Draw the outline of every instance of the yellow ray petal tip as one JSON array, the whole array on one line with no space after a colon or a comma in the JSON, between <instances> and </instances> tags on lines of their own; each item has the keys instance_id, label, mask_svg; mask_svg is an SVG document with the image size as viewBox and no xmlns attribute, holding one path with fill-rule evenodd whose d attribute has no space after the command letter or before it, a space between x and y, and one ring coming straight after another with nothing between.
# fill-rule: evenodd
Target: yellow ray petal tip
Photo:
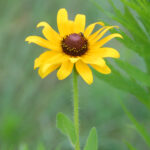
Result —
<instances>
[{"instance_id":1,"label":"yellow ray petal tip","mask_svg":"<svg viewBox=\"0 0 150 150\"><path fill-rule=\"evenodd\" d=\"M31 36L29 36L24 40L30 44L31 43L30 39L31 41Z\"/></svg>"},{"instance_id":2,"label":"yellow ray petal tip","mask_svg":"<svg viewBox=\"0 0 150 150\"><path fill-rule=\"evenodd\" d=\"M119 36L122 40L123 38L124 37L120 34L118 34L118 38Z\"/></svg>"},{"instance_id":3,"label":"yellow ray petal tip","mask_svg":"<svg viewBox=\"0 0 150 150\"><path fill-rule=\"evenodd\" d=\"M98 22L99 25L103 26L106 25L102 22Z\"/></svg>"},{"instance_id":4,"label":"yellow ray petal tip","mask_svg":"<svg viewBox=\"0 0 150 150\"><path fill-rule=\"evenodd\" d=\"M41 22L39 22L36 27L38 28L41 27L45 26L47 23L43 21Z\"/></svg>"},{"instance_id":5,"label":"yellow ray petal tip","mask_svg":"<svg viewBox=\"0 0 150 150\"><path fill-rule=\"evenodd\" d=\"M116 58L120 58L120 53L118 51L118 56L117 54Z\"/></svg>"},{"instance_id":6,"label":"yellow ray petal tip","mask_svg":"<svg viewBox=\"0 0 150 150\"><path fill-rule=\"evenodd\" d=\"M118 26L113 26L118 29L120 27Z\"/></svg>"},{"instance_id":7,"label":"yellow ray petal tip","mask_svg":"<svg viewBox=\"0 0 150 150\"><path fill-rule=\"evenodd\" d=\"M61 75L60 74L58 70L57 75L58 80L63 80L65 78Z\"/></svg>"},{"instance_id":8,"label":"yellow ray petal tip","mask_svg":"<svg viewBox=\"0 0 150 150\"><path fill-rule=\"evenodd\" d=\"M58 10L58 13L63 13L61 14L66 13L67 13L67 10L64 8L62 8Z\"/></svg>"},{"instance_id":9,"label":"yellow ray petal tip","mask_svg":"<svg viewBox=\"0 0 150 150\"><path fill-rule=\"evenodd\" d=\"M37 65L34 65L34 70L35 70L39 67Z\"/></svg>"},{"instance_id":10,"label":"yellow ray petal tip","mask_svg":"<svg viewBox=\"0 0 150 150\"><path fill-rule=\"evenodd\" d=\"M91 85L93 83L93 79L90 81L84 81L89 85Z\"/></svg>"}]
</instances>

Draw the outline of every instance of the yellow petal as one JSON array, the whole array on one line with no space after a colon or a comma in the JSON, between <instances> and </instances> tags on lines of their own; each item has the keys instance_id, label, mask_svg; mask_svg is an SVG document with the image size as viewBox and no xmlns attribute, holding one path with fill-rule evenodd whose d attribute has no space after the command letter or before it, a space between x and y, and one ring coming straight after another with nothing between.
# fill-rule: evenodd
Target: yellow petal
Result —
<instances>
[{"instance_id":1,"label":"yellow petal","mask_svg":"<svg viewBox=\"0 0 150 150\"><path fill-rule=\"evenodd\" d=\"M119 58L120 56L119 52L115 49L114 48L104 47L102 48L97 49L93 50L90 50L88 51L89 55L95 55L102 58L105 57Z\"/></svg>"},{"instance_id":2,"label":"yellow petal","mask_svg":"<svg viewBox=\"0 0 150 150\"><path fill-rule=\"evenodd\" d=\"M110 74L111 72L110 68L106 65L104 66L95 65L91 64L92 67L97 71L104 74Z\"/></svg>"},{"instance_id":3,"label":"yellow petal","mask_svg":"<svg viewBox=\"0 0 150 150\"><path fill-rule=\"evenodd\" d=\"M52 57L58 54L56 53L58 52L52 51L47 51L43 53L39 56L39 57L35 59L34 65L34 69L38 68L41 64L45 64L44 63L47 59Z\"/></svg>"},{"instance_id":4,"label":"yellow petal","mask_svg":"<svg viewBox=\"0 0 150 150\"><path fill-rule=\"evenodd\" d=\"M54 64L58 64L63 62L69 59L69 56L62 53L60 53L58 54L54 57L47 59L46 63Z\"/></svg>"},{"instance_id":5,"label":"yellow petal","mask_svg":"<svg viewBox=\"0 0 150 150\"><path fill-rule=\"evenodd\" d=\"M101 58L98 56L94 54L90 54L88 53L84 55L81 57L81 59L82 61L87 64L98 64L102 66L105 65L105 62L103 58Z\"/></svg>"},{"instance_id":6,"label":"yellow petal","mask_svg":"<svg viewBox=\"0 0 150 150\"><path fill-rule=\"evenodd\" d=\"M112 39L116 37L123 38L122 35L118 34L119 33L115 33L110 35L109 35L96 43L95 46L97 47L101 47L105 44Z\"/></svg>"},{"instance_id":7,"label":"yellow petal","mask_svg":"<svg viewBox=\"0 0 150 150\"><path fill-rule=\"evenodd\" d=\"M96 25L98 25L98 24L102 26L104 26L104 23L102 22L95 22L97 23L90 24L86 29L84 33L84 36L87 37L91 34Z\"/></svg>"},{"instance_id":8,"label":"yellow petal","mask_svg":"<svg viewBox=\"0 0 150 150\"><path fill-rule=\"evenodd\" d=\"M106 26L105 26L101 28L97 31L88 37L89 42L90 41L94 39L100 32L106 28Z\"/></svg>"},{"instance_id":9,"label":"yellow petal","mask_svg":"<svg viewBox=\"0 0 150 150\"><path fill-rule=\"evenodd\" d=\"M92 72L88 65L79 60L76 64L75 63L76 69L77 71L84 81L88 84L92 84L93 82L93 77Z\"/></svg>"},{"instance_id":10,"label":"yellow petal","mask_svg":"<svg viewBox=\"0 0 150 150\"><path fill-rule=\"evenodd\" d=\"M103 36L104 36L105 33L109 30L115 27L118 28L118 26L105 26L105 29L101 32L94 38L90 41L93 42L93 43L97 41Z\"/></svg>"},{"instance_id":11,"label":"yellow petal","mask_svg":"<svg viewBox=\"0 0 150 150\"><path fill-rule=\"evenodd\" d=\"M80 33L80 32L84 33L85 26L86 22L86 18L85 15L77 14L75 18L75 23L74 21L75 26L74 31L76 33Z\"/></svg>"},{"instance_id":12,"label":"yellow petal","mask_svg":"<svg viewBox=\"0 0 150 150\"><path fill-rule=\"evenodd\" d=\"M62 37L63 37L71 33L73 29L74 25L73 21L69 20L68 19L68 14L66 10L67 9L62 8L64 9L60 9L58 12L57 17L57 24L59 32L61 36Z\"/></svg>"},{"instance_id":13,"label":"yellow petal","mask_svg":"<svg viewBox=\"0 0 150 150\"><path fill-rule=\"evenodd\" d=\"M42 29L43 34L49 41L53 41L55 43L60 43L60 41L61 39L59 34L46 22L41 22L39 23L38 23L37 27L43 27L43 31Z\"/></svg>"},{"instance_id":14,"label":"yellow petal","mask_svg":"<svg viewBox=\"0 0 150 150\"><path fill-rule=\"evenodd\" d=\"M36 59L35 58L34 68L35 70L38 66L39 67L44 64L57 64L61 63L69 58L68 57L68 56L62 53L60 53L53 51L47 51L42 54Z\"/></svg>"},{"instance_id":15,"label":"yellow petal","mask_svg":"<svg viewBox=\"0 0 150 150\"><path fill-rule=\"evenodd\" d=\"M27 41L29 43L33 43L45 48L54 50L59 51L61 51L61 48L59 44L56 44L50 43L50 41L44 39L38 36L29 36L24 40Z\"/></svg>"},{"instance_id":16,"label":"yellow petal","mask_svg":"<svg viewBox=\"0 0 150 150\"><path fill-rule=\"evenodd\" d=\"M71 74L73 67L74 64L72 63L68 60L68 61L63 62L63 63L57 73L57 76L59 80L62 80L66 78Z\"/></svg>"},{"instance_id":17,"label":"yellow petal","mask_svg":"<svg viewBox=\"0 0 150 150\"><path fill-rule=\"evenodd\" d=\"M60 34L63 35L66 29L65 28L66 24L68 21L68 14L66 10L67 9L62 8L64 9L60 9L58 12L57 17L57 23L58 29Z\"/></svg>"},{"instance_id":18,"label":"yellow petal","mask_svg":"<svg viewBox=\"0 0 150 150\"><path fill-rule=\"evenodd\" d=\"M39 68L38 72L41 78L45 78L46 76L55 70L60 66L60 64L54 65L49 64L45 64L43 65Z\"/></svg>"}]
</instances>

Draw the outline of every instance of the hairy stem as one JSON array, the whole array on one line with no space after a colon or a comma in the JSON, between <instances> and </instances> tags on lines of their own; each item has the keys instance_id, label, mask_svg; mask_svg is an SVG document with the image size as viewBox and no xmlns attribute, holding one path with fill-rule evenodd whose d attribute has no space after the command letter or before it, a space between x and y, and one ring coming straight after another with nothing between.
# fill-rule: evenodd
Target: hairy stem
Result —
<instances>
[{"instance_id":1,"label":"hairy stem","mask_svg":"<svg viewBox=\"0 0 150 150\"><path fill-rule=\"evenodd\" d=\"M73 89L74 97L73 95L74 99L74 122L76 133L77 140L76 141L75 150L80 150L79 135L79 106L78 91L78 82L77 77L78 75L74 67L73 76Z\"/></svg>"}]
</instances>

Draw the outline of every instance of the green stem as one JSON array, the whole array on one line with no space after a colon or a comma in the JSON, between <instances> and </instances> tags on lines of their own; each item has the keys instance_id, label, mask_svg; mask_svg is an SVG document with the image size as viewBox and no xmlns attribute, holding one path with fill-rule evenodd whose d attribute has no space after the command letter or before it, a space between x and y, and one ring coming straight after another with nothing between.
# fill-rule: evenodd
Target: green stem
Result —
<instances>
[{"instance_id":1,"label":"green stem","mask_svg":"<svg viewBox=\"0 0 150 150\"><path fill-rule=\"evenodd\" d=\"M77 77L78 75L74 67L73 76L73 86L74 100L74 122L76 133L77 139L75 147L75 150L80 150L79 135L79 106L78 91L78 84Z\"/></svg>"}]
</instances>

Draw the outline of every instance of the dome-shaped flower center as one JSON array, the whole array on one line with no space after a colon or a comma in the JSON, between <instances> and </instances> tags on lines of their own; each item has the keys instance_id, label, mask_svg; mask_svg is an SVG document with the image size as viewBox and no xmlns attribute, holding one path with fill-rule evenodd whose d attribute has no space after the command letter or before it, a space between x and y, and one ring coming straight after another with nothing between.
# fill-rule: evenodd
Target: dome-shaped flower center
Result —
<instances>
[{"instance_id":1,"label":"dome-shaped flower center","mask_svg":"<svg viewBox=\"0 0 150 150\"><path fill-rule=\"evenodd\" d=\"M75 33L68 35L62 40L62 46L63 52L69 55L74 56L80 56L84 54L87 50L88 48L87 49L88 44L86 39L82 33L78 34Z\"/></svg>"}]
</instances>

